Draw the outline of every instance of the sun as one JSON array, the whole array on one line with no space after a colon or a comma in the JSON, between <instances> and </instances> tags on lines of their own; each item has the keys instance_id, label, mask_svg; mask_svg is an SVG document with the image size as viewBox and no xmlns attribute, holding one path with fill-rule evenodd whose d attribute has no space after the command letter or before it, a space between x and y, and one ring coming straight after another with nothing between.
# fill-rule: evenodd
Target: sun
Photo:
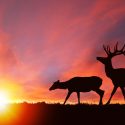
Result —
<instances>
[{"instance_id":1,"label":"sun","mask_svg":"<svg viewBox=\"0 0 125 125\"><path fill-rule=\"evenodd\" d=\"M0 111L3 110L5 110L9 102L9 97L8 93L4 91L0 91Z\"/></svg>"}]
</instances>

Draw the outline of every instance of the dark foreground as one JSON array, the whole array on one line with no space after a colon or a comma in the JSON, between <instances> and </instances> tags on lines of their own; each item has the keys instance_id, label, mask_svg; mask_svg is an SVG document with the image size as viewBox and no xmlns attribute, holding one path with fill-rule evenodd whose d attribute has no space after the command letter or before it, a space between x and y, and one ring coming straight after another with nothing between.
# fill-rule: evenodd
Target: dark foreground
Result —
<instances>
[{"instance_id":1,"label":"dark foreground","mask_svg":"<svg viewBox=\"0 0 125 125\"><path fill-rule=\"evenodd\" d=\"M29 104L25 103L23 104L13 104L9 107L8 111L2 113L1 111L0 116L0 125L75 125L113 125L115 124L120 125L125 124L125 105L120 105L118 104L105 106L89 105L69 105L51 104L40 103L36 104Z\"/></svg>"}]
</instances>

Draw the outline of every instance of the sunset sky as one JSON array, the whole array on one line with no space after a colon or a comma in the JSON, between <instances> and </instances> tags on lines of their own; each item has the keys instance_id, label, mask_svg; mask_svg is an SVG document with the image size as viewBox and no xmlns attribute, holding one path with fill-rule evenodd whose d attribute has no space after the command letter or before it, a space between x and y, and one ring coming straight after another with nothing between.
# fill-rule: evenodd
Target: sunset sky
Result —
<instances>
[{"instance_id":1,"label":"sunset sky","mask_svg":"<svg viewBox=\"0 0 125 125\"><path fill-rule=\"evenodd\" d=\"M60 90L50 91L48 90L52 83L59 79L59 80L64 81L76 76L88 76L97 75L103 78L103 84L101 88L106 91L103 99L104 103L108 99L113 88L112 82L106 77L104 70L104 65L98 62L96 59L97 56L106 56L106 55L102 47L103 44L110 45L112 49L118 40L120 48L125 42L125 0L0 0L0 91L7 91L9 94L12 100L19 101L21 100L26 101L33 101L62 102L67 94L67 90ZM93 103L98 102L99 98L97 94L93 92L87 93L81 93L81 101ZM114 58L113 59L113 65L116 69L116 67L125 67L125 56L119 56ZM119 88L112 100L112 101L124 102L123 97ZM72 94L71 99L70 97L69 102L77 102L76 94Z\"/></svg>"}]
</instances>

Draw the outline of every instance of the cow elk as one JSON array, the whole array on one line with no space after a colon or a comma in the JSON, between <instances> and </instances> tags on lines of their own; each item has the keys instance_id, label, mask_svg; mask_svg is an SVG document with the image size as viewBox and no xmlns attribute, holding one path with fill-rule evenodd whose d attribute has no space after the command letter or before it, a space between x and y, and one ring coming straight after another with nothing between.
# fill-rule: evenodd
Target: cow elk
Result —
<instances>
[{"instance_id":1,"label":"cow elk","mask_svg":"<svg viewBox=\"0 0 125 125\"><path fill-rule=\"evenodd\" d=\"M118 87L120 87L121 90L125 100L125 88L124 90L125 84L125 69L123 68L116 68L118 69L113 68L112 63L112 58L118 55L122 55L121 54L125 55L125 45L120 49L118 49L118 43L117 43L114 48L114 50L112 53L110 47L108 46L103 46L105 53L106 51L107 57L97 57L97 60L101 62L103 65L104 63L105 68L105 72L108 78L109 77L111 79L114 86L113 90L109 99L107 103L105 104L109 104L112 98Z\"/></svg>"},{"instance_id":2,"label":"cow elk","mask_svg":"<svg viewBox=\"0 0 125 125\"><path fill-rule=\"evenodd\" d=\"M104 93L104 91L100 89L100 87L102 84L102 79L100 77L94 76L90 76L92 77L76 77L72 78L69 80L64 82L60 82L59 80L53 83L53 84L50 88L49 90L62 89L68 89L68 93L64 102L64 105L68 99L73 92L76 92L77 94L78 100L78 104L80 104L80 92L87 92L91 91L91 90L96 92L100 97L99 105L102 105L102 100Z\"/></svg>"}]
</instances>

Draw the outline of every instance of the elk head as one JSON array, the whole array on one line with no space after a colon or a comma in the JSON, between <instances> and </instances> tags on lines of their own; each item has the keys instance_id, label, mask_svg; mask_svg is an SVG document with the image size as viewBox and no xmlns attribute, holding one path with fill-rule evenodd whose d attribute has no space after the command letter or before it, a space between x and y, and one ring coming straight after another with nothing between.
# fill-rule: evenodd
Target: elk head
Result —
<instances>
[{"instance_id":1,"label":"elk head","mask_svg":"<svg viewBox=\"0 0 125 125\"><path fill-rule=\"evenodd\" d=\"M49 89L50 91L53 90L57 89L60 82L59 80L53 83L53 84Z\"/></svg>"},{"instance_id":2,"label":"elk head","mask_svg":"<svg viewBox=\"0 0 125 125\"><path fill-rule=\"evenodd\" d=\"M111 62L112 57L116 56L117 55L121 55L121 54L125 55L125 43L124 45L119 51L118 46L118 42L117 42L114 48L114 50L115 51L111 52L110 46L104 46L103 44L103 48L107 55L107 57L97 57L97 60L104 64L107 64Z\"/></svg>"}]
</instances>

